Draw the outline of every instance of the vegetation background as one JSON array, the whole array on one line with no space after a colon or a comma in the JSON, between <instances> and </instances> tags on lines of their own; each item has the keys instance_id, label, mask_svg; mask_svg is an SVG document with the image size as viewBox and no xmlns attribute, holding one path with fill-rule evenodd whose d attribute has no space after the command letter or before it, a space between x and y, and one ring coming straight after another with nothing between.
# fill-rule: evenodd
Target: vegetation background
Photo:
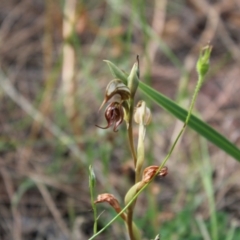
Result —
<instances>
[{"instance_id":1,"label":"vegetation background","mask_svg":"<svg viewBox=\"0 0 240 240\"><path fill-rule=\"evenodd\" d=\"M98 109L103 99L105 88L112 77L107 66L102 60L108 59L127 72L131 69L137 54L140 55L141 80L175 101L184 108L188 107L197 80L195 65L200 49L210 41L213 46L210 71L198 97L195 114L212 126L240 148L240 2L236 0L157 0L153 1L137 0L126 1L114 0L93 1L61 0L0 0L0 225L0 240L88 239L92 234L92 215L88 185L88 166L92 164L97 177L96 194L107 192L114 194L121 203L126 192L134 181L130 153L126 140L125 125L116 132L96 128L95 124L104 125L103 111L98 114ZM211 240L240 240L240 188L239 184L240 166L238 162L199 136L191 130L187 130L168 161L169 174L165 179L152 183L138 201L134 218L144 233L145 239L152 239L160 232L161 239L174 240ZM146 98L142 93L138 92L137 99L144 99L152 110L154 122L147 128L146 143L147 153L146 166L152 164L159 165L183 124ZM119 219L97 239L126 239L123 223ZM98 205L99 225L104 226L115 214L107 205ZM137 139L137 125L135 131Z\"/></svg>"}]
</instances>

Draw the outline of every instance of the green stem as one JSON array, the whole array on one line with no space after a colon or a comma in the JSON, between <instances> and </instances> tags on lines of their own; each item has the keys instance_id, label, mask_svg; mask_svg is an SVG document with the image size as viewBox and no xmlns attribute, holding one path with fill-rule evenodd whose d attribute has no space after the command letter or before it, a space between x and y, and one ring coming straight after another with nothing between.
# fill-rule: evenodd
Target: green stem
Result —
<instances>
[{"instance_id":1,"label":"green stem","mask_svg":"<svg viewBox=\"0 0 240 240\"><path fill-rule=\"evenodd\" d=\"M136 169L135 176L135 183L139 182L141 179L141 169Z\"/></svg>"},{"instance_id":2,"label":"green stem","mask_svg":"<svg viewBox=\"0 0 240 240\"><path fill-rule=\"evenodd\" d=\"M134 167L136 167L137 158L136 153L134 146L133 133L133 126L132 126L133 112L134 108L133 101L134 103L133 99L128 100L130 101L129 118L128 134L129 144L131 152L134 162Z\"/></svg>"},{"instance_id":3,"label":"green stem","mask_svg":"<svg viewBox=\"0 0 240 240\"><path fill-rule=\"evenodd\" d=\"M131 206L135 205L135 201L128 209L127 218L127 223L129 236L131 240L135 240L135 238L133 232L132 224L133 214L133 207Z\"/></svg>"},{"instance_id":4,"label":"green stem","mask_svg":"<svg viewBox=\"0 0 240 240\"><path fill-rule=\"evenodd\" d=\"M94 220L94 224L93 231L95 235L97 232L97 214L96 207L94 203L94 196L93 189L94 188L90 187L91 203L93 210Z\"/></svg>"},{"instance_id":5,"label":"green stem","mask_svg":"<svg viewBox=\"0 0 240 240\"><path fill-rule=\"evenodd\" d=\"M191 103L189 109L187 117L185 121L186 124L188 124L193 108L196 101L196 98L203 82L203 80L204 80L202 75L199 75L198 77L198 81L194 91L194 95L193 95Z\"/></svg>"},{"instance_id":6,"label":"green stem","mask_svg":"<svg viewBox=\"0 0 240 240\"><path fill-rule=\"evenodd\" d=\"M133 132L133 128L132 124L134 107L134 101L132 97L129 101L130 102L129 113L129 119L128 136L131 153L134 161L134 168L136 168L137 158L135 149L134 145ZM127 223L129 236L131 240L135 240L132 227L133 215L133 210L135 206L136 201L134 201L133 204L130 205L128 209L127 218Z\"/></svg>"},{"instance_id":7,"label":"green stem","mask_svg":"<svg viewBox=\"0 0 240 240\"><path fill-rule=\"evenodd\" d=\"M140 122L139 127L138 141L137 150L137 162L135 170L135 183L139 182L141 180L142 168L144 160L144 154L145 156L144 149L144 142L145 126L141 123Z\"/></svg>"},{"instance_id":8,"label":"green stem","mask_svg":"<svg viewBox=\"0 0 240 240\"><path fill-rule=\"evenodd\" d=\"M94 202L94 198L95 198L94 194L95 180L96 179L95 176L92 166L90 164L89 169L89 187L90 191L91 203L93 211L94 218L94 222L93 231L95 235L97 232L97 211L96 206Z\"/></svg>"}]
</instances>

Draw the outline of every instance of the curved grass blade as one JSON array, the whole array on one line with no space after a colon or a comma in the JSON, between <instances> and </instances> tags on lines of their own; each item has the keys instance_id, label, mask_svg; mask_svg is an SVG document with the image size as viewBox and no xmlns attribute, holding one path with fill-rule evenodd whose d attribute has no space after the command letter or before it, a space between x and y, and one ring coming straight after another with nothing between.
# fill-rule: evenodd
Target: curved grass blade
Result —
<instances>
[{"instance_id":1,"label":"curved grass blade","mask_svg":"<svg viewBox=\"0 0 240 240\"><path fill-rule=\"evenodd\" d=\"M190 127L202 136L224 151L237 160L240 161L240 150L232 143L222 135L207 124L192 114L189 120L188 125ZM139 82L139 87L143 92L146 95L155 102L169 112L179 119L184 122L187 116L187 111L168 98L162 94L153 89L147 85L140 81ZM127 81L127 75L116 66L112 62L105 60L106 61L114 77L122 80L126 85Z\"/></svg>"},{"instance_id":2,"label":"curved grass blade","mask_svg":"<svg viewBox=\"0 0 240 240\"><path fill-rule=\"evenodd\" d=\"M198 133L227 153L237 160L240 161L240 149L239 149L222 135L207 124L192 114L189 120L188 125L190 127ZM140 82L139 85L140 88L144 93L146 95L155 102L166 110L173 114L173 115L179 119L184 122L187 116L187 111L165 96L150 87L142 82Z\"/></svg>"}]
</instances>

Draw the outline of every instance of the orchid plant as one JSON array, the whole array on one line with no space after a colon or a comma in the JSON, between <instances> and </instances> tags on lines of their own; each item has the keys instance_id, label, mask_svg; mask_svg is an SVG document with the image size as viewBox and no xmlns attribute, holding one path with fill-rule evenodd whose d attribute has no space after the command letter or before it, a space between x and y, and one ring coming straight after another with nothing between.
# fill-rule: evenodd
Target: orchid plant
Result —
<instances>
[{"instance_id":1,"label":"orchid plant","mask_svg":"<svg viewBox=\"0 0 240 240\"><path fill-rule=\"evenodd\" d=\"M96 126L100 128L105 129L112 127L114 132L118 132L117 128L125 121L128 134L129 145L134 164L135 174L135 183L128 191L125 196L125 207L121 208L119 202L113 194L105 193L98 195L96 200L93 199L93 191L95 184L95 176L92 167L89 168L89 182L91 197L91 201L94 213L95 224L94 225L94 235L89 239L93 239L103 231L101 230L97 233L97 217L95 204L105 202L111 205L118 215L113 219L115 219L119 216L122 218L125 224L130 240L142 240L141 232L133 221L133 215L138 195L147 187L156 176L165 177L168 173L168 169L165 165L171 154L178 140L184 131L189 120L199 90L202 84L204 78L208 70L210 54L212 49L208 44L201 52L197 63L198 81L189 110L187 117L184 124L175 141L171 147L167 155L160 166L157 165L149 166L143 169L145 157L144 139L145 139L147 125L151 122L152 118L151 112L144 101L139 101L135 107L134 102L135 94L138 88L140 75L139 64L139 59L137 56L137 60L128 76L112 63L106 60L115 78L107 85L104 99L99 110L107 103L109 103L105 110L105 116L107 123L106 127ZM138 135L138 143L136 149L134 145L133 132L133 119L138 126L139 130ZM111 224L111 221L104 229ZM155 239L159 239L157 234Z\"/></svg>"}]
</instances>

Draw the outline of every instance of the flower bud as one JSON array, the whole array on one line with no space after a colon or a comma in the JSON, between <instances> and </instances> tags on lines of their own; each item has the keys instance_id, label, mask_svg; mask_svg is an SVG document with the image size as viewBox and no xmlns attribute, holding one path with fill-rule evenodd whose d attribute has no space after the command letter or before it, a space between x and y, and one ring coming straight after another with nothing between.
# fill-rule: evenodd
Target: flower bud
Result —
<instances>
[{"instance_id":1,"label":"flower bud","mask_svg":"<svg viewBox=\"0 0 240 240\"><path fill-rule=\"evenodd\" d=\"M203 48L202 49L200 53L200 54L196 67L197 71L200 76L205 77L206 73L207 74L209 67L209 61L212 49L212 46L208 45Z\"/></svg>"},{"instance_id":2,"label":"flower bud","mask_svg":"<svg viewBox=\"0 0 240 240\"><path fill-rule=\"evenodd\" d=\"M120 103L125 100L129 99L130 97L130 91L128 87L120 80L119 79L115 79L111 81L110 82L106 88L105 97L103 102L101 105L99 110L101 109L104 104L110 100L113 96L117 95L117 98L113 101L116 101Z\"/></svg>"},{"instance_id":3,"label":"flower bud","mask_svg":"<svg viewBox=\"0 0 240 240\"><path fill-rule=\"evenodd\" d=\"M141 181L137 183L130 188L125 196L125 205L127 205L132 199L135 195L145 184L143 181Z\"/></svg>"},{"instance_id":4,"label":"flower bud","mask_svg":"<svg viewBox=\"0 0 240 240\"><path fill-rule=\"evenodd\" d=\"M132 99L133 98L135 94L138 87L139 81L138 77L139 73L139 66L138 62L134 64L131 71L129 76L128 77L128 86L130 90L131 94Z\"/></svg>"},{"instance_id":5,"label":"flower bud","mask_svg":"<svg viewBox=\"0 0 240 240\"><path fill-rule=\"evenodd\" d=\"M134 118L135 122L138 124L148 125L151 121L152 119L152 115L150 110L147 106L146 108L146 103L143 101L139 101L135 109Z\"/></svg>"}]
</instances>

